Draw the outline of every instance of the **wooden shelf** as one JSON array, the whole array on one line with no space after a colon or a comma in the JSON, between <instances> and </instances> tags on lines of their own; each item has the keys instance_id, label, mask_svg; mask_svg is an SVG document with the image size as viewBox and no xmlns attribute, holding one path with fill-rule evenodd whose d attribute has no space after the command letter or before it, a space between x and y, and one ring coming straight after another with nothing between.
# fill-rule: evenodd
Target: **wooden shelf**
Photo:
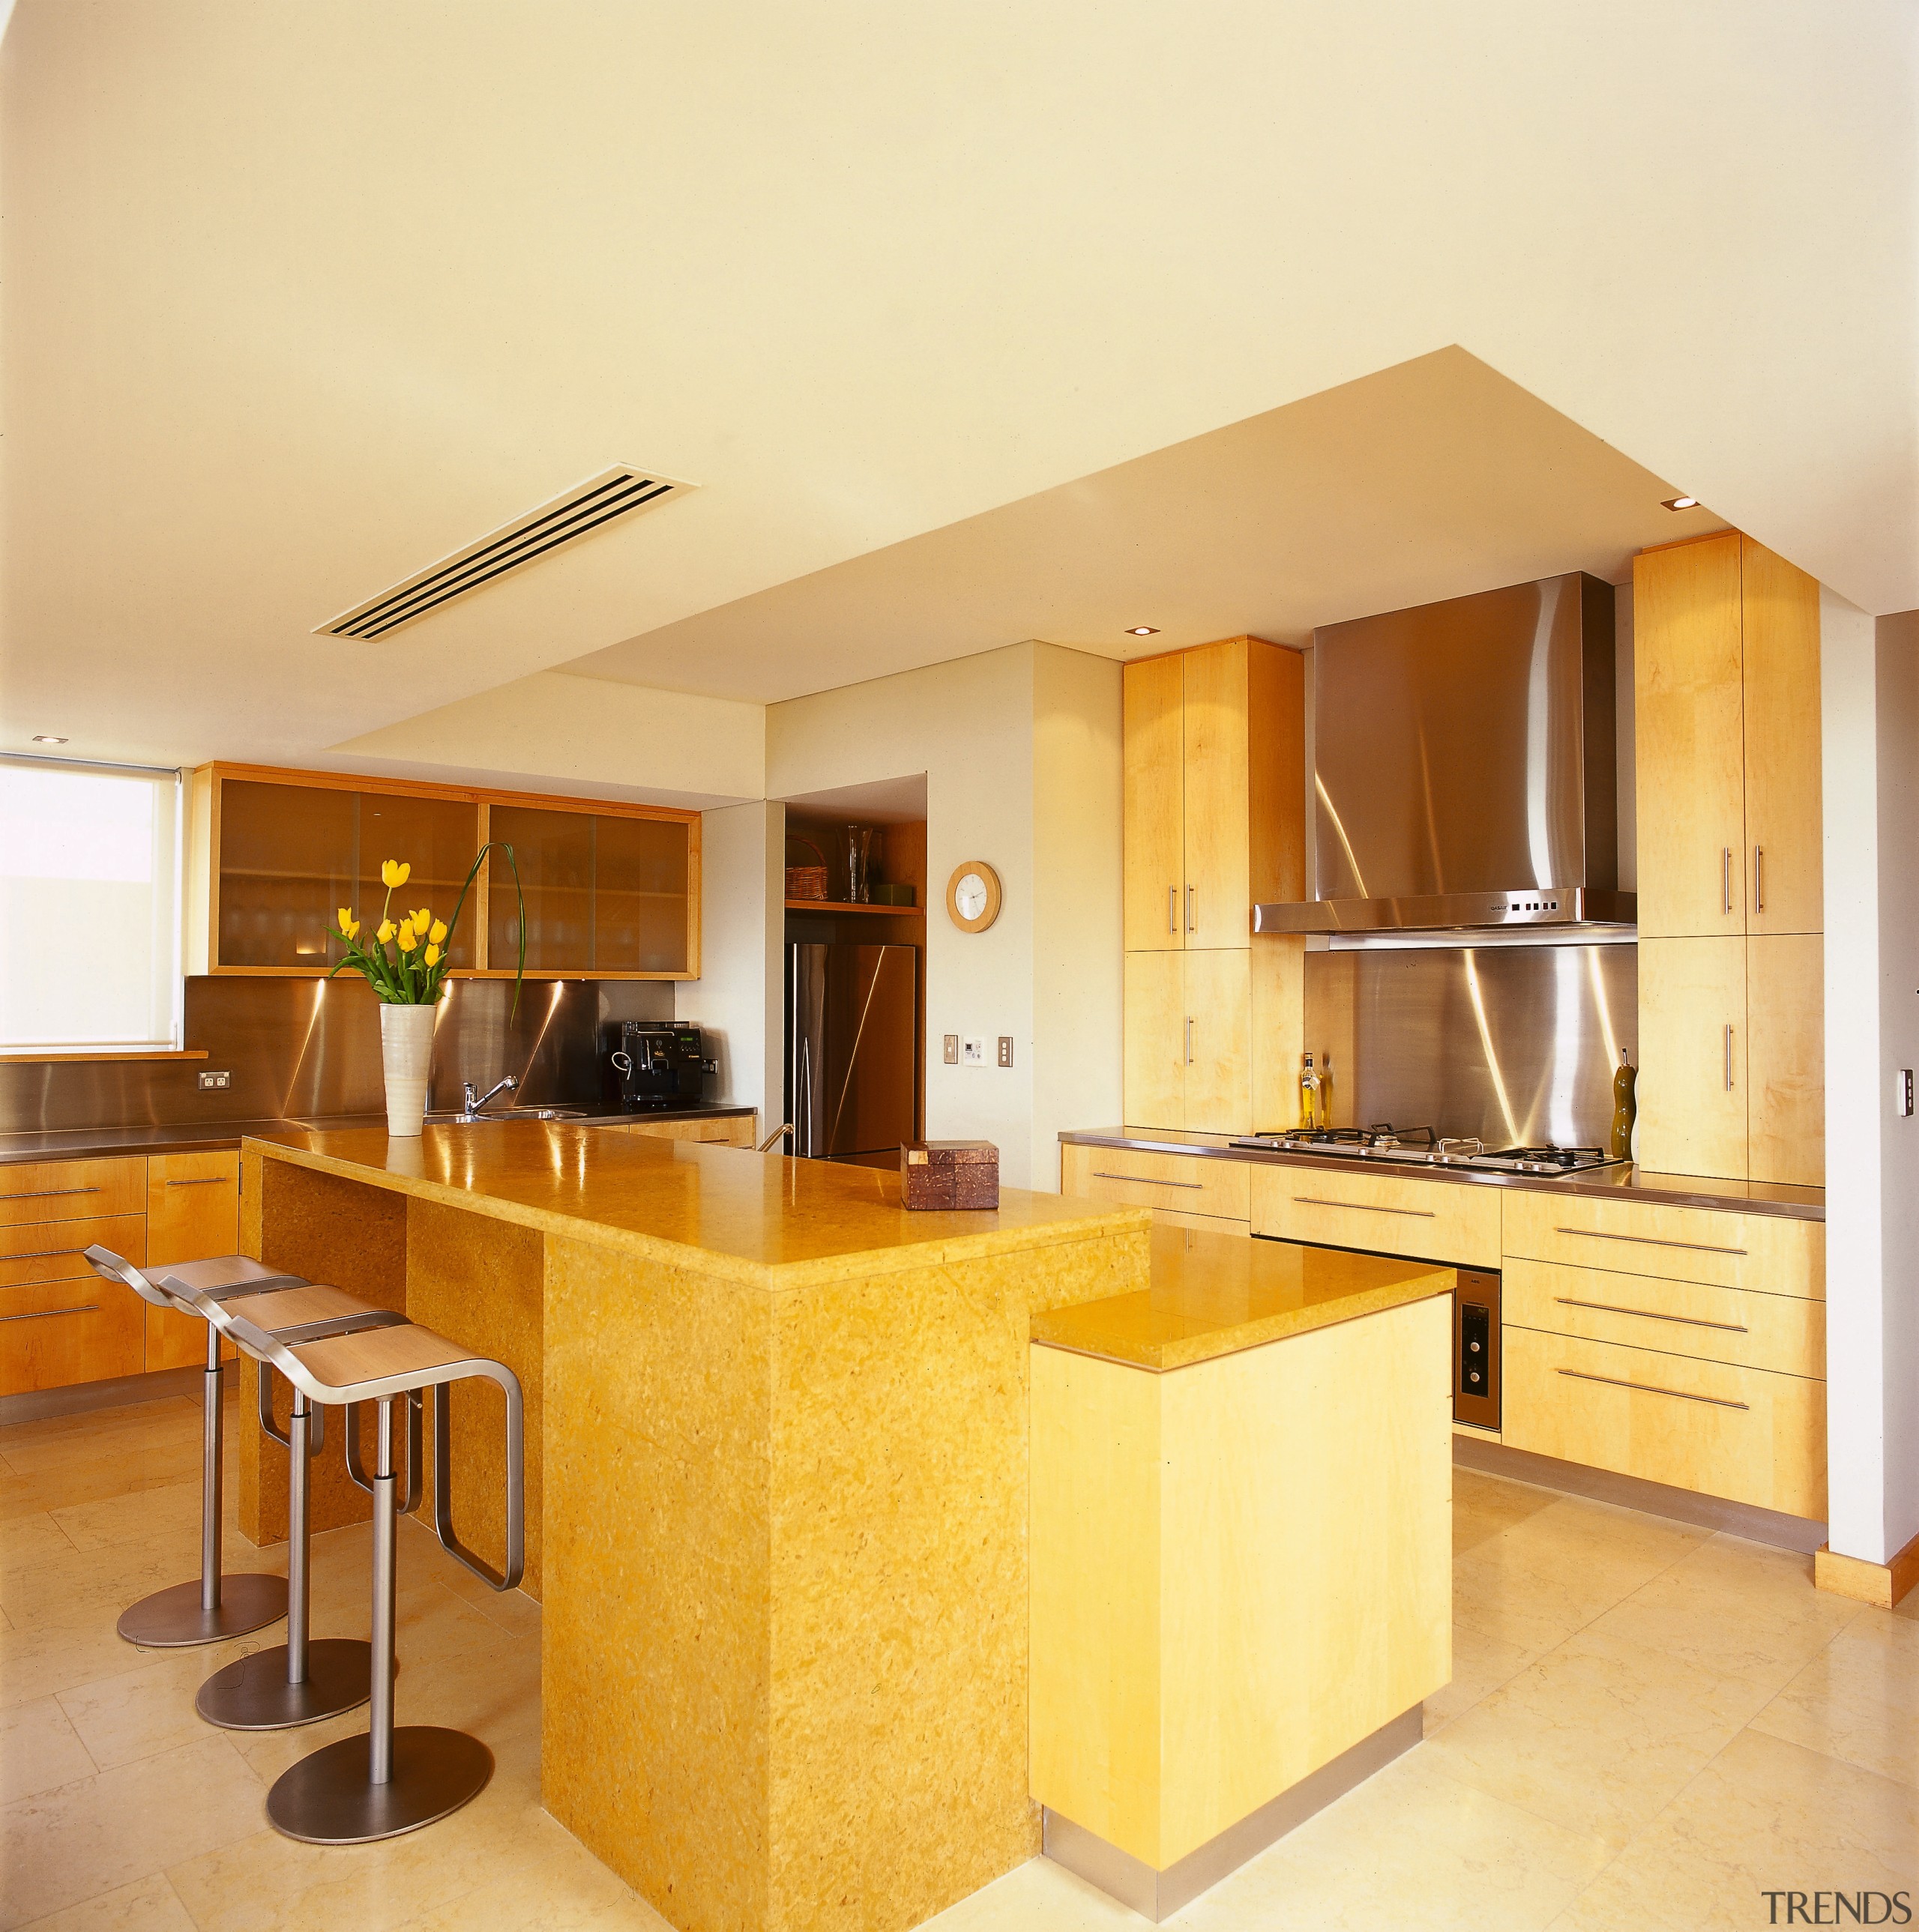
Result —
<instances>
[{"instance_id":1,"label":"wooden shelf","mask_svg":"<svg viewBox=\"0 0 1919 1932\"><path fill-rule=\"evenodd\" d=\"M77 1062L139 1062L176 1060L203 1060L209 1056L208 1050L131 1049L86 1052L0 1052L0 1063L35 1064Z\"/></svg>"},{"instance_id":2,"label":"wooden shelf","mask_svg":"<svg viewBox=\"0 0 1919 1932\"><path fill-rule=\"evenodd\" d=\"M830 913L850 913L854 914L913 916L923 915L925 908L917 905L903 906L788 898L785 901L786 910Z\"/></svg>"}]
</instances>

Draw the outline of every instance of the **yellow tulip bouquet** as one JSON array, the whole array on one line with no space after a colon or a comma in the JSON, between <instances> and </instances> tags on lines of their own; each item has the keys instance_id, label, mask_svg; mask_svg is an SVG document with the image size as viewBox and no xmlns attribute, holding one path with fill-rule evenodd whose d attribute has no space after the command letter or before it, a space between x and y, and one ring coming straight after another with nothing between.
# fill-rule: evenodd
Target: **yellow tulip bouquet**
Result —
<instances>
[{"instance_id":1,"label":"yellow tulip bouquet","mask_svg":"<svg viewBox=\"0 0 1919 1932\"><path fill-rule=\"evenodd\" d=\"M410 863L389 859L383 862L380 876L387 891L379 922L370 940L362 941L362 922L347 906L338 908L335 933L347 952L327 976L329 979L348 969L362 974L382 1003L392 1005L432 1004L440 999L449 968L447 950L475 878L494 843L490 841L478 854L449 919L437 919L428 906L402 911L397 922L392 916L392 897L410 878ZM525 935L524 896L512 846L500 844L513 874L518 902L519 952L515 1005L524 976Z\"/></svg>"}]
</instances>

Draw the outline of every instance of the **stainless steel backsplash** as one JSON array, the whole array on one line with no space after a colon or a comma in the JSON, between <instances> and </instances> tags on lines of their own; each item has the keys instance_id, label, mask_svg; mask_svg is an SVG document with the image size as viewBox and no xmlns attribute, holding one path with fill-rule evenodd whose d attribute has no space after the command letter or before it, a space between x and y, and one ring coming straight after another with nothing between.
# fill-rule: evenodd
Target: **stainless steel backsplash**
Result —
<instances>
[{"instance_id":1,"label":"stainless steel backsplash","mask_svg":"<svg viewBox=\"0 0 1919 1932\"><path fill-rule=\"evenodd\" d=\"M1332 1055L1333 1125L1389 1122L1402 1128L1430 1126L1441 1135L1476 1136L1488 1144L1606 1145L1613 1112L1612 1078L1623 1048L1637 1065L1636 945L1608 944L1329 950L1307 953L1305 981L1305 1042L1317 1059ZM1293 1124L1260 1122L1262 1130Z\"/></svg>"},{"instance_id":2,"label":"stainless steel backsplash","mask_svg":"<svg viewBox=\"0 0 1919 1932\"><path fill-rule=\"evenodd\" d=\"M377 1001L361 980L193 976L185 981L185 1037L188 1047L207 1050L205 1060L0 1063L0 1132L42 1131L377 1113L384 1109ZM605 1097L601 1029L625 1018L671 1018L674 995L671 982L527 982L515 1011L511 981L452 981L437 1020L428 1104L434 1110L457 1107L465 1080L485 1089L509 1072L521 1080L515 1101L530 1105L594 1103ZM202 1091L197 1076L213 1070L231 1073L229 1089Z\"/></svg>"}]
</instances>

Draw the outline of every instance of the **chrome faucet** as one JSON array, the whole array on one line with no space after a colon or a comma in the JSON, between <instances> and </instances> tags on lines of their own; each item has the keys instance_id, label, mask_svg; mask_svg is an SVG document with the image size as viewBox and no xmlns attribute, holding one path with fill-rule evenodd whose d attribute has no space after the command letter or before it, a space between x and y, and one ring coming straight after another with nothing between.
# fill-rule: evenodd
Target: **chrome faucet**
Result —
<instances>
[{"instance_id":1,"label":"chrome faucet","mask_svg":"<svg viewBox=\"0 0 1919 1932\"><path fill-rule=\"evenodd\" d=\"M463 1084L464 1117L469 1119L477 1118L488 1103L503 1091L515 1091L519 1083L516 1077L509 1075L504 1077L484 1095L479 1094L475 1084L470 1081Z\"/></svg>"}]
</instances>

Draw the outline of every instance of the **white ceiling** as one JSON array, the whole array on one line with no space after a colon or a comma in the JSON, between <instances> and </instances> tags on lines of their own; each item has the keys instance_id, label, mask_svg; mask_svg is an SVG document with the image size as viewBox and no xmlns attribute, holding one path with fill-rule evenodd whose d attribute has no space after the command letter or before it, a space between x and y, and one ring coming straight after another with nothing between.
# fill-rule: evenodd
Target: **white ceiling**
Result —
<instances>
[{"instance_id":1,"label":"white ceiling","mask_svg":"<svg viewBox=\"0 0 1919 1932\"><path fill-rule=\"evenodd\" d=\"M1677 490L1457 348L1426 357L668 626L578 660L567 669L598 678L778 700L1036 637L1116 658L1143 656L1242 632L1303 644L1315 626L1575 569L1625 582L1638 549L1724 526L1708 510L1674 513L1662 507Z\"/></svg>"},{"instance_id":2,"label":"white ceiling","mask_svg":"<svg viewBox=\"0 0 1919 1932\"><path fill-rule=\"evenodd\" d=\"M1620 0L1602 10L1492 0L1438 9L1378 0L978 8L672 7L647 0L341 0L266 8L244 0L22 0L0 44L0 295L6 568L0 591L0 749L55 730L82 756L326 763L341 746L566 664L758 700L1033 634L1105 648L1115 616L1183 634L1288 629L1371 607L1613 554L1631 530L1554 519L1630 472L1671 480L1872 611L1919 604L1919 309L1914 307L1914 9L1905 0L1808 9L1794 0ZM1368 418L1375 444L1301 484L1288 430L1455 344L1484 364L1440 410L1513 384L1630 460L1607 483L1589 447L1576 483L1502 470L1485 444L1464 497L1434 464L1431 413ZM655 466L700 490L372 646L314 639L314 625L617 460ZM1134 555L1121 529L1155 452L1188 493L1167 519L1200 548ZM1371 531L1331 512L1316 483L1380 520ZM1243 487L1261 522L1229 527Z\"/></svg>"}]
</instances>

